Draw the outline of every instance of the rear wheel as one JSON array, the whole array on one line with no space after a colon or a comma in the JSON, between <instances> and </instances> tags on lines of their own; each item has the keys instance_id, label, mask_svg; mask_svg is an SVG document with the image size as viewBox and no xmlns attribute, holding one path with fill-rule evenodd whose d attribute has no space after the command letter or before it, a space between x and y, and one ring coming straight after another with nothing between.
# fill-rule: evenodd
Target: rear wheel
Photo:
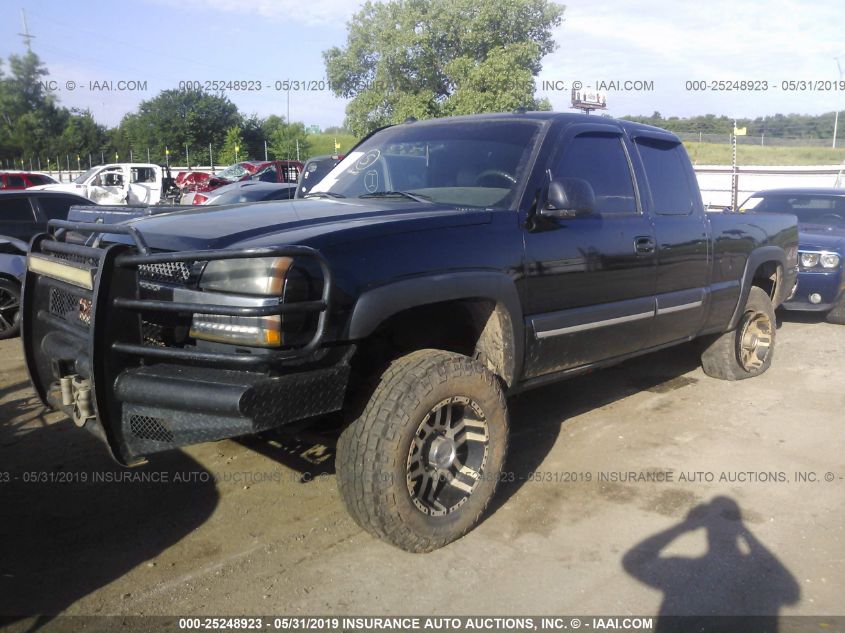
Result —
<instances>
[{"instance_id":1,"label":"rear wheel","mask_svg":"<svg viewBox=\"0 0 845 633\"><path fill-rule=\"evenodd\" d=\"M751 287L744 311L736 328L717 337L708 344L701 356L703 370L709 376L726 380L739 380L760 375L766 371L771 364L774 352L776 333L776 321L774 307L769 296L760 287Z\"/></svg>"},{"instance_id":2,"label":"rear wheel","mask_svg":"<svg viewBox=\"0 0 845 633\"><path fill-rule=\"evenodd\" d=\"M420 350L394 361L385 372L361 416L345 429L338 443L337 462L339 489L349 511L359 525L372 534L406 551L427 552L441 547L465 534L477 524L493 496L504 462L507 447L508 417L503 393L495 376L478 363L463 355L437 350Z\"/></svg>"},{"instance_id":3,"label":"rear wheel","mask_svg":"<svg viewBox=\"0 0 845 633\"><path fill-rule=\"evenodd\" d=\"M21 287L16 283L6 279L0 279L0 339L4 339L11 338L18 335L20 330L20 305Z\"/></svg>"}]
</instances>

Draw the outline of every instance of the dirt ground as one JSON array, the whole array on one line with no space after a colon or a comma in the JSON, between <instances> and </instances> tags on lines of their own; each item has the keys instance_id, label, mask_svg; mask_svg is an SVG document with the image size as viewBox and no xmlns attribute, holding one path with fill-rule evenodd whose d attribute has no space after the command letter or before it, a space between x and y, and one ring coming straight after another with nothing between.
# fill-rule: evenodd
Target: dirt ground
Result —
<instances>
[{"instance_id":1,"label":"dirt ground","mask_svg":"<svg viewBox=\"0 0 845 633\"><path fill-rule=\"evenodd\" d=\"M427 556L406 554L364 534L347 515L338 496L331 452L322 447L264 437L211 443L152 457L147 465L128 471L116 466L97 439L37 404L30 390L17 339L0 343L0 615L65 614L288 614L421 614L452 615L557 614L760 613L790 615L841 615L845 582L845 470L843 455L845 329L811 317L785 316L772 369L761 378L733 383L709 379L701 372L693 346L683 346L519 396L511 401L512 441L507 476L486 519L473 533Z\"/></svg>"}]
</instances>

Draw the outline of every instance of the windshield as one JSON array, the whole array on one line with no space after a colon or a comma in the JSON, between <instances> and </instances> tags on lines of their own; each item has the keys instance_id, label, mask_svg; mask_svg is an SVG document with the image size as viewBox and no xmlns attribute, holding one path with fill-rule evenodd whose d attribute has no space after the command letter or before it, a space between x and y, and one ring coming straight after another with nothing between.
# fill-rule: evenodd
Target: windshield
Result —
<instances>
[{"instance_id":1,"label":"windshield","mask_svg":"<svg viewBox=\"0 0 845 633\"><path fill-rule=\"evenodd\" d=\"M401 191L433 202L464 207L495 208L510 208L525 177L531 153L539 137L540 123L529 121L499 120L470 121L440 121L433 123L405 124L389 128L375 134L355 149L312 189L309 195L322 193L336 197L373 197ZM394 198L414 202L414 197Z\"/></svg>"},{"instance_id":2,"label":"windshield","mask_svg":"<svg viewBox=\"0 0 845 633\"><path fill-rule=\"evenodd\" d=\"M765 212L772 213L793 214L797 216L799 223L826 224L841 226L845 226L845 196L801 194L799 195L781 194L762 196L752 196L741 205L740 212Z\"/></svg>"},{"instance_id":3,"label":"windshield","mask_svg":"<svg viewBox=\"0 0 845 633\"><path fill-rule=\"evenodd\" d=\"M237 180L251 172L242 163L238 163L228 167L220 172L217 177L228 180Z\"/></svg>"},{"instance_id":4,"label":"windshield","mask_svg":"<svg viewBox=\"0 0 845 633\"><path fill-rule=\"evenodd\" d=\"M320 158L310 159L306 164L302 173L299 184L300 189L297 195L299 197L309 192L310 188L315 186L340 163L340 159L329 157L324 158Z\"/></svg>"},{"instance_id":5,"label":"windshield","mask_svg":"<svg viewBox=\"0 0 845 633\"><path fill-rule=\"evenodd\" d=\"M73 183L78 184L83 184L95 173L100 169L98 166L93 168L89 169L73 180Z\"/></svg>"}]
</instances>

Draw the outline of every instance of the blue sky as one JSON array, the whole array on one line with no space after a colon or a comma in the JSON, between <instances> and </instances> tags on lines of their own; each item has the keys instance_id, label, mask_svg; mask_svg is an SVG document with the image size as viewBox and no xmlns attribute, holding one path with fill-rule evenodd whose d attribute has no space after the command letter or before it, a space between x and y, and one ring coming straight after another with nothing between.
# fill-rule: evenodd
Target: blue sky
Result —
<instances>
[{"instance_id":1,"label":"blue sky","mask_svg":"<svg viewBox=\"0 0 845 633\"><path fill-rule=\"evenodd\" d=\"M710 113L741 117L793 112L816 113L845 108L845 91L784 91L782 80L838 80L836 56L845 69L845 13L840 2L825 0L813 2L748 0L689 3L646 0L639 2L579 0L567 4L564 22L555 34L559 49L545 58L538 82L559 80L566 89L537 91L550 99L555 111L569 108L569 88L574 80L590 86L597 81L651 81L653 91L611 91L607 94L610 115L649 114L656 110L669 117ZM137 0L125 4L100 0L72 3L62 0L32 0L25 4L34 50L43 59L60 88L57 95L65 106L90 108L99 122L113 126L142 100L187 80L256 80L267 86L260 92L231 92L227 95L246 113L286 115L288 93L272 89L276 80L318 81L325 77L321 51L345 41L345 23L361 3L338 0L249 0ZM326 91L291 91L290 119L325 127L343 122L345 102ZM6 0L0 30L0 56L24 52L18 3ZM768 80L769 91L737 92L687 91L687 80ZM92 91L79 86L106 79L147 81L147 91ZM75 91L66 89L68 80L79 84Z\"/></svg>"}]
</instances>

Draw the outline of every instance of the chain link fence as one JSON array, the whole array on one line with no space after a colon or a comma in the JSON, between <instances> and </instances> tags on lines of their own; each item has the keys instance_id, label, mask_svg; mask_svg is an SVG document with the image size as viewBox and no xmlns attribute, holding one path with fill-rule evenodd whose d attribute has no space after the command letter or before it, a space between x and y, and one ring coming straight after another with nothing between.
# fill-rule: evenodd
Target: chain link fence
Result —
<instances>
[{"instance_id":1,"label":"chain link fence","mask_svg":"<svg viewBox=\"0 0 845 633\"><path fill-rule=\"evenodd\" d=\"M832 147L832 139L808 138L787 138L768 135L762 133L737 136L737 145L751 145L781 147ZM679 132L674 132L683 142L692 142L722 144L730 144L732 140L732 133L724 133Z\"/></svg>"},{"instance_id":2,"label":"chain link fence","mask_svg":"<svg viewBox=\"0 0 845 633\"><path fill-rule=\"evenodd\" d=\"M322 135L305 143L292 142L286 151L274 152L271 144L264 140L248 141L239 146L236 154L226 156L235 160L221 160L220 150L212 147L170 146L155 148L131 148L128 153L117 153L110 151L46 156L33 154L19 159L5 159L0 162L0 169L30 171L44 173L61 182L70 182L90 168L104 164L124 162L166 165L173 171L190 169L215 173L233 163L248 160L297 160L304 161L314 155L335 153L341 145L338 139L330 135ZM344 136L343 145L349 145L350 141Z\"/></svg>"}]
</instances>

